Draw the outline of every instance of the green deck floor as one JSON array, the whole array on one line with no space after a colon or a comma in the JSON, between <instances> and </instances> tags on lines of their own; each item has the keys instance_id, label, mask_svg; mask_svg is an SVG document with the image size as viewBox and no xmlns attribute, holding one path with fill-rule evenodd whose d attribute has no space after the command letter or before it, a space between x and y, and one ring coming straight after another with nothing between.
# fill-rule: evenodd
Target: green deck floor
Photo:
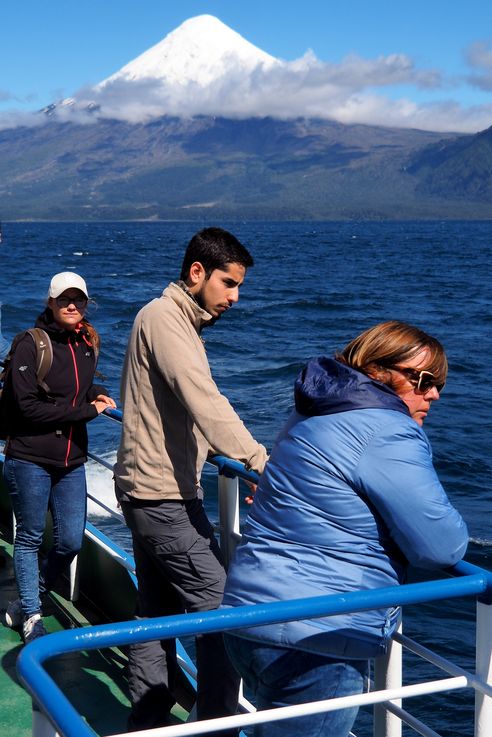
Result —
<instances>
[{"instance_id":1,"label":"green deck floor","mask_svg":"<svg viewBox=\"0 0 492 737\"><path fill-rule=\"evenodd\" d=\"M78 653L70 653L49 661L46 666L49 673L76 709L88 722L97 735L111 735L126 731L126 722L129 712L129 702L127 696L126 657L120 649L113 648L100 651L85 651ZM17 597L12 561L12 547L6 535L0 538L0 737L32 737L32 702L30 697L19 683L16 672L16 659L23 645L21 633L4 626L4 613L9 601ZM43 621L48 632L100 623L92 610L81 602L75 605L66 599L62 591L51 594L45 606ZM176 723L187 720L187 712L177 704L173 710Z\"/></svg>"},{"instance_id":2,"label":"green deck floor","mask_svg":"<svg viewBox=\"0 0 492 737\"><path fill-rule=\"evenodd\" d=\"M127 695L126 655L117 648L68 654L49 661L46 665L47 670L68 699L100 737L125 732L130 707ZM0 476L0 588L0 737L32 737L32 700L17 680L16 661L23 645L20 633L5 626L4 615L8 602L17 598L17 593L12 562L12 533L3 523L10 518L10 508ZM115 569L102 555L92 555L86 539L84 545L86 574L94 590L92 596L101 598L101 606L108 606L107 592L112 591L109 600L114 611L111 616L118 618L118 613L122 612L122 619L129 619L134 606L134 588L128 589L128 576ZM68 593L63 584L60 589L50 595L43 607L43 621L49 633L108 621L83 596L76 605L68 600ZM181 703L191 708L194 698L186 678L182 676L177 685ZM171 712L177 724L187 720L188 712L177 703ZM101 587L107 595L101 597Z\"/></svg>"},{"instance_id":3,"label":"green deck floor","mask_svg":"<svg viewBox=\"0 0 492 737\"><path fill-rule=\"evenodd\" d=\"M67 654L52 660L46 665L50 674L76 708L86 719L99 736L124 732L129 709L129 704L126 694L125 656L118 649ZM23 645L20 633L5 626L3 617L8 601L17 597L11 557L11 545L2 538L0 546L0 654L2 666L0 670L0 734L4 737L27 737L31 736L32 712L32 701L18 681L16 671L16 659ZM89 624L86 617L59 593L52 595L45 607L45 615L43 619L46 629L50 632Z\"/></svg>"}]
</instances>

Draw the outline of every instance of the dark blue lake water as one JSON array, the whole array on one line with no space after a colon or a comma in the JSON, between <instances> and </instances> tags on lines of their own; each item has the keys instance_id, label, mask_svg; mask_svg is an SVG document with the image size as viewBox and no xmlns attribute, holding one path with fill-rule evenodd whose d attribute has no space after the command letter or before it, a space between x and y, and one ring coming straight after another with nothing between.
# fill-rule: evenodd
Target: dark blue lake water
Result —
<instances>
[{"instance_id":1,"label":"dark blue lake water","mask_svg":"<svg viewBox=\"0 0 492 737\"><path fill-rule=\"evenodd\" d=\"M436 468L451 499L467 520L471 537L468 560L491 568L492 534L488 515L491 508L491 390L488 374L492 345L491 283L492 227L488 222L316 223L219 223L214 223L231 230L250 250L256 260L242 287L240 301L223 320L204 333L214 377L257 439L269 447L292 406L292 387L297 372L308 357L321 353L332 354L364 329L387 318L412 322L440 339L448 353L451 373L440 401L434 405L424 427L432 443ZM0 271L3 335L8 338L31 324L42 308L51 276L58 271L73 270L83 275L97 304L90 316L103 338L99 366L114 397L118 396L120 370L129 333L136 311L178 276L184 247L201 223L6 223L3 229ZM411 612L404 630L437 644L460 662L470 666L474 632L464 633L464 623L472 619L470 604L454 601L448 607L433 605ZM426 699L434 715L433 727L446 737L471 735L471 696L455 694L450 701ZM118 429L100 421L91 424L92 449L111 457ZM111 494L109 481L94 478L102 494ZM209 502L211 517L215 513L214 502Z\"/></svg>"}]
</instances>

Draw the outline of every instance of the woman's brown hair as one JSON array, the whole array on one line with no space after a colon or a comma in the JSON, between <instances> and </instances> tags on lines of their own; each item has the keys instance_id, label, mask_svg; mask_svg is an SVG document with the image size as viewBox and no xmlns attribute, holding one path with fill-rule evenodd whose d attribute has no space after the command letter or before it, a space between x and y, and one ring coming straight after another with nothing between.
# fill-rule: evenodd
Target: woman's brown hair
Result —
<instances>
[{"instance_id":1,"label":"woman's brown hair","mask_svg":"<svg viewBox=\"0 0 492 737\"><path fill-rule=\"evenodd\" d=\"M85 318L83 318L82 323L89 337L89 339L93 347L96 354L97 355L100 349L100 337L97 331L91 323Z\"/></svg>"},{"instance_id":2,"label":"woman's brown hair","mask_svg":"<svg viewBox=\"0 0 492 737\"><path fill-rule=\"evenodd\" d=\"M447 376L448 364L444 349L439 341L416 327L400 321L387 321L370 328L349 343L341 352L336 355L337 360L390 386L393 384L392 375L388 370L403 364L417 355L424 349L428 350L428 361L421 368L433 373L437 384L444 384Z\"/></svg>"}]
</instances>

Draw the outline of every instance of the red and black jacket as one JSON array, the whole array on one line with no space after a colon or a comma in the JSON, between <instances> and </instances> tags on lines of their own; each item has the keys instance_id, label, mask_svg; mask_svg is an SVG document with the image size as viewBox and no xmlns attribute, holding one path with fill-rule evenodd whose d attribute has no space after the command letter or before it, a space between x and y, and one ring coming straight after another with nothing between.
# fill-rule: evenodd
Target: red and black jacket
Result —
<instances>
[{"instance_id":1,"label":"red and black jacket","mask_svg":"<svg viewBox=\"0 0 492 737\"><path fill-rule=\"evenodd\" d=\"M36 371L36 347L30 335L26 334L18 343L12 358L11 368L4 391L7 391L9 436L5 451L7 456L37 463L65 467L80 465L86 461L88 441L86 423L97 416L97 409L90 403L100 394L108 394L104 387L93 384L96 358L87 330L82 323L78 331L65 331L54 322L51 310L47 308L36 320L36 326L48 332L53 348L53 362L45 378L49 390L48 394L38 386Z\"/></svg>"}]
</instances>

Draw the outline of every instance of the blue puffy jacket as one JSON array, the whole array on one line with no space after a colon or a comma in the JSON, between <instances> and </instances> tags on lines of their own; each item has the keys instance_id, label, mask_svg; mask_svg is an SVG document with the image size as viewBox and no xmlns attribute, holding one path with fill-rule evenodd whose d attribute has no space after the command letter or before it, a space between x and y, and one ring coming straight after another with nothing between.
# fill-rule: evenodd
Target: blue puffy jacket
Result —
<instances>
[{"instance_id":1,"label":"blue puffy jacket","mask_svg":"<svg viewBox=\"0 0 492 737\"><path fill-rule=\"evenodd\" d=\"M224 599L226 607L390 586L403 583L407 564L430 569L452 565L463 557L468 541L467 528L459 513L451 506L433 467L430 443L420 426L411 418L403 401L388 387L332 359L320 357L309 362L297 380L295 391L296 409L279 436L258 487L255 500L245 526L244 533L228 575ZM248 638L347 658L366 658L383 654L398 619L398 610L373 610L364 612L258 627L235 632Z\"/></svg>"}]
</instances>

